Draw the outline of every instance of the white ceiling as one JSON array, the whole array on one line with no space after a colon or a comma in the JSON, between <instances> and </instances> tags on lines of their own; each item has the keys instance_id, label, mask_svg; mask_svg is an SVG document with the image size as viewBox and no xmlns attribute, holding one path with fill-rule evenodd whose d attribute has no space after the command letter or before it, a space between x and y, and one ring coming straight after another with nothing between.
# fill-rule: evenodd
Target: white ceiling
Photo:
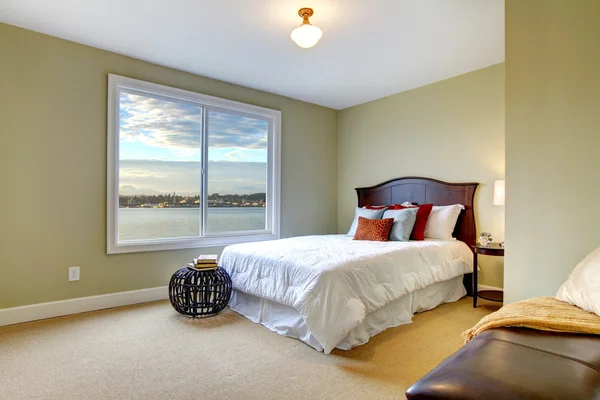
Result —
<instances>
[{"instance_id":1,"label":"white ceiling","mask_svg":"<svg viewBox=\"0 0 600 400\"><path fill-rule=\"evenodd\" d=\"M355 105L485 67L504 61L504 0L0 0L0 21L40 32L189 72L338 109ZM313 7L315 12L310 22L324 30L322 40L313 49L302 49L290 40L290 33L301 21L296 12L303 6Z\"/></svg>"}]
</instances>

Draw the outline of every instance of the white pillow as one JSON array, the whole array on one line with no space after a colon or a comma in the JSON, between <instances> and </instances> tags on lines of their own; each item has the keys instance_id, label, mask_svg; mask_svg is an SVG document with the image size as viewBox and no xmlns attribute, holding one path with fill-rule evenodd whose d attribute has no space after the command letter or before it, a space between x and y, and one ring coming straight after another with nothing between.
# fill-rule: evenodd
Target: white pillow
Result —
<instances>
[{"instance_id":1,"label":"white pillow","mask_svg":"<svg viewBox=\"0 0 600 400\"><path fill-rule=\"evenodd\" d=\"M355 212L355 216L350 229L346 236L354 237L358 226L358 218L363 217L369 219L373 219L377 220L382 218L382 216L386 210L385 208L376 210L369 209L358 207L356 207Z\"/></svg>"},{"instance_id":2,"label":"white pillow","mask_svg":"<svg viewBox=\"0 0 600 400\"><path fill-rule=\"evenodd\" d=\"M568 278L559 289L556 295L556 299L575 305L582 309L596 314L600 317L600 246L575 267Z\"/></svg>"},{"instance_id":3,"label":"white pillow","mask_svg":"<svg viewBox=\"0 0 600 400\"><path fill-rule=\"evenodd\" d=\"M452 235L459 215L464 206L459 204L446 206L433 206L427 222L424 234L424 238L439 239L445 239L449 240L453 239Z\"/></svg>"}]
</instances>

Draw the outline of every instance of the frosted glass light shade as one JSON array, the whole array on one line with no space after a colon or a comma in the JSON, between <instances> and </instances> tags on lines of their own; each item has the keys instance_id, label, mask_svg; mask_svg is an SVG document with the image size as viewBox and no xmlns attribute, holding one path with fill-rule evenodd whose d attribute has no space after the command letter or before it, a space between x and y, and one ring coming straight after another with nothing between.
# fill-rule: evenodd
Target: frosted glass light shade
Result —
<instances>
[{"instance_id":1,"label":"frosted glass light shade","mask_svg":"<svg viewBox=\"0 0 600 400\"><path fill-rule=\"evenodd\" d=\"M505 205L505 180L497 180L495 181L494 182L494 197L493 204L496 205Z\"/></svg>"},{"instance_id":2,"label":"frosted glass light shade","mask_svg":"<svg viewBox=\"0 0 600 400\"><path fill-rule=\"evenodd\" d=\"M291 35L291 39L299 46L303 48L308 48L312 47L319 41L322 36L322 31L318 27L308 24L303 24L292 31Z\"/></svg>"}]
</instances>

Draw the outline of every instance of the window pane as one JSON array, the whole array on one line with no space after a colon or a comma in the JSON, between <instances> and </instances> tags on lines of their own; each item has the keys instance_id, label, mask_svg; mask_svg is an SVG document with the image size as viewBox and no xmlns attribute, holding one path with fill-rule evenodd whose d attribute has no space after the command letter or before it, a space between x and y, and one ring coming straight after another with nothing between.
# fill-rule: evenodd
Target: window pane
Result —
<instances>
[{"instance_id":1,"label":"window pane","mask_svg":"<svg viewBox=\"0 0 600 400\"><path fill-rule=\"evenodd\" d=\"M208 203L206 219L206 231L210 233L236 231L266 230L266 212L267 170L268 136L269 124L266 120L213 110L208 110Z\"/></svg>"},{"instance_id":2,"label":"window pane","mask_svg":"<svg viewBox=\"0 0 600 400\"><path fill-rule=\"evenodd\" d=\"M200 235L201 219L200 195L201 181L201 159L202 107L181 101L167 100L129 91L121 91L119 98L119 189L118 241L169 238L196 237Z\"/></svg>"}]
</instances>

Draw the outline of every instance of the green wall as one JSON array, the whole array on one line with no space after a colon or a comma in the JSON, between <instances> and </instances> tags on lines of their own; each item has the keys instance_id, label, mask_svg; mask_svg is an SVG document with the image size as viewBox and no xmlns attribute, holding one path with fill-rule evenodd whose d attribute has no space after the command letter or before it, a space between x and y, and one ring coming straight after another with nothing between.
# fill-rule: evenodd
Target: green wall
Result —
<instances>
[{"instance_id":1,"label":"green wall","mask_svg":"<svg viewBox=\"0 0 600 400\"><path fill-rule=\"evenodd\" d=\"M281 236L336 233L337 224L337 111L284 97L190 74L0 23L0 127L0 165L2 188L0 215L2 238L0 245L0 308L167 285L173 271L199 253L218 252L221 248L106 255L106 142L107 74L111 73L275 109L282 111L282 175ZM67 268L74 265L81 266L81 281L67 282Z\"/></svg>"},{"instance_id":2,"label":"green wall","mask_svg":"<svg viewBox=\"0 0 600 400\"><path fill-rule=\"evenodd\" d=\"M594 0L506 0L506 167L507 190L506 209L506 246L505 295L508 303L535 296L554 295L576 264L600 244L600 212L596 209L600 202L600 1Z\"/></svg>"},{"instance_id":3,"label":"green wall","mask_svg":"<svg viewBox=\"0 0 600 400\"><path fill-rule=\"evenodd\" d=\"M475 195L475 210L478 232L489 231L497 242L504 240L504 207L493 205L493 180L504 178L504 63L493 66L340 111L339 123L338 232L346 232L351 224L356 203L355 187L372 185L394 178L404 176L424 176L452 182L476 181L480 183ZM482 271L479 283L499 287L503 285L503 258L482 256L480 260Z\"/></svg>"}]
</instances>

